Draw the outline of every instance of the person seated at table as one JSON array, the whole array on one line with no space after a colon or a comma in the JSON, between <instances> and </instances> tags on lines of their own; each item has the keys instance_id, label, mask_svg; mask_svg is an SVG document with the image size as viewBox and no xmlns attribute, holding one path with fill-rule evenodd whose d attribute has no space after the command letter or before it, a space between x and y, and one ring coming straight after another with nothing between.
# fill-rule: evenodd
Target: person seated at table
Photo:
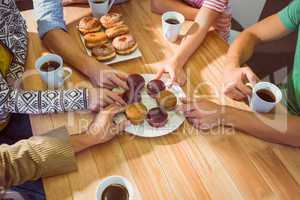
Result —
<instances>
[{"instance_id":1,"label":"person seated at table","mask_svg":"<svg viewBox=\"0 0 300 200\"><path fill-rule=\"evenodd\" d=\"M248 95L251 95L251 90L244 84L247 82L256 83L259 79L249 67L240 67L252 56L254 48L259 44L265 42L278 39L283 37L294 31L298 31L298 40L294 60L294 66L290 75L289 73L287 84L282 86L282 90L284 99L283 103L286 106L287 110L283 112L261 114L242 110L228 106L219 105L205 99L199 100L191 100L183 99L183 105L177 109L182 111L190 122L196 127L200 129L212 128L221 125L226 126L231 125L237 129L259 138L272 142L290 145L296 147L300 147L300 78L300 0L294 0L286 7L278 13L273 15L250 27L241 33L241 34L230 47L227 56L227 64L224 70L225 88L225 94L231 98L238 101L242 101L246 99ZM279 130L285 127L286 126L285 130ZM271 123L265 123L266 120Z\"/></svg>"},{"instance_id":2,"label":"person seated at table","mask_svg":"<svg viewBox=\"0 0 300 200\"><path fill-rule=\"evenodd\" d=\"M179 49L169 58L161 62L153 64L154 66L160 68L156 78L160 78L164 72L169 73L172 81L177 83L181 85L184 85L186 81L186 74L183 69L184 66L192 55L198 48L202 43L206 35L211 28L215 29L223 39L227 41L229 37L230 30L231 24L231 14L229 0L151 0L152 11L161 14L167 11L177 11L181 13L188 19L194 21L194 23L181 43Z\"/></svg>"},{"instance_id":3,"label":"person seated at table","mask_svg":"<svg viewBox=\"0 0 300 200\"><path fill-rule=\"evenodd\" d=\"M16 143L11 145L3 144L0 145L0 199L4 198L3 193L1 190L16 186L30 180L35 180L41 177L46 177L58 175L70 172L77 169L74 153L78 153L92 146L107 142L120 133L130 124L127 120L121 122L116 125L113 121L113 117L117 114L124 111L125 108L117 105L112 105L107 107L97 114L87 130L83 134L69 136L68 131L64 127L50 131L46 134L39 136L34 136L28 139L21 140ZM31 198L23 198L26 199L33 199L33 194L31 193ZM10 190L9 194L11 194L15 190Z\"/></svg>"},{"instance_id":4,"label":"person seated at table","mask_svg":"<svg viewBox=\"0 0 300 200\"><path fill-rule=\"evenodd\" d=\"M111 68L106 65L99 62L94 58L86 54L79 46L78 42L73 38L70 35L67 31L67 28L64 19L63 11L62 2L57 0L37 0L33 1L34 5L35 15L38 27L38 31L44 45L49 49L55 53L63 57L64 61L88 77L94 85L106 88L111 89L115 87L121 87L125 89L129 89L126 83L127 76L125 73L115 70Z\"/></svg>"}]
</instances>

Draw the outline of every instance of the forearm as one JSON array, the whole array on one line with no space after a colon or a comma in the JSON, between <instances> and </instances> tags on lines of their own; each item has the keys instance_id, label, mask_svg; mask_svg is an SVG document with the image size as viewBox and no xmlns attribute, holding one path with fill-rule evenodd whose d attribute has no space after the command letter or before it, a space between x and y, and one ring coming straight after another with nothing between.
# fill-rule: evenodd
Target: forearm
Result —
<instances>
[{"instance_id":1,"label":"forearm","mask_svg":"<svg viewBox=\"0 0 300 200\"><path fill-rule=\"evenodd\" d=\"M175 0L151 0L151 8L152 12L154 12L158 14L163 14L164 12L171 11L175 11L179 12L183 14L187 20L194 20L196 16L199 9L195 8L192 7L183 2Z\"/></svg>"},{"instance_id":2,"label":"forearm","mask_svg":"<svg viewBox=\"0 0 300 200\"><path fill-rule=\"evenodd\" d=\"M226 111L225 122L226 120L226 125L230 125L239 130L247 133L251 135L271 142L279 143L288 145L298 147L300 146L300 126L299 128L300 119L299 117L286 114L260 114L242 110L236 109L231 107L227 107Z\"/></svg>"},{"instance_id":3,"label":"forearm","mask_svg":"<svg viewBox=\"0 0 300 200\"><path fill-rule=\"evenodd\" d=\"M70 137L70 141L74 151L76 152L74 153L78 153L92 146L96 145L95 139L94 141L92 137L91 137L85 133L83 133L79 135L73 135Z\"/></svg>"},{"instance_id":4,"label":"forearm","mask_svg":"<svg viewBox=\"0 0 300 200\"><path fill-rule=\"evenodd\" d=\"M186 63L188 60L198 48L200 46L204 39L207 33L208 29L209 28L201 27L196 23L195 22L188 32L186 37L183 40L179 48L174 55L173 60L177 68L178 67L183 67Z\"/></svg>"},{"instance_id":5,"label":"forearm","mask_svg":"<svg viewBox=\"0 0 300 200\"><path fill-rule=\"evenodd\" d=\"M259 39L254 35L250 32L246 31L243 31L230 47L227 54L227 67L238 67L245 63L253 54L255 47L259 42Z\"/></svg>"},{"instance_id":6,"label":"forearm","mask_svg":"<svg viewBox=\"0 0 300 200\"><path fill-rule=\"evenodd\" d=\"M101 63L98 62L93 58L89 56L83 51L72 37L66 32L60 29L53 29L46 33L44 37L43 38L43 42L48 49L59 55L61 55L66 63L75 68L87 76L89 76L93 72L92 68L95 66L101 67Z\"/></svg>"}]
</instances>

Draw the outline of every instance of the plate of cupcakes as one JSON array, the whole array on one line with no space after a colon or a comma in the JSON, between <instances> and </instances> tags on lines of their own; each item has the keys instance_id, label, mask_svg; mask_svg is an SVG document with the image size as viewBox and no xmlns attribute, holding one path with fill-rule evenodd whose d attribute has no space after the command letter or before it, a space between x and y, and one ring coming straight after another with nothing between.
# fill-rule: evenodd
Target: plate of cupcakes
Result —
<instances>
[{"instance_id":1,"label":"plate of cupcakes","mask_svg":"<svg viewBox=\"0 0 300 200\"><path fill-rule=\"evenodd\" d=\"M111 64L133 59L141 57L142 55L139 49L136 41L133 35L130 34L129 28L122 19L122 14L111 12L99 18L97 18L90 16L83 17L78 24L78 30L79 30L81 39L87 51L88 55L95 57L98 61L107 64Z\"/></svg>"},{"instance_id":2,"label":"plate of cupcakes","mask_svg":"<svg viewBox=\"0 0 300 200\"><path fill-rule=\"evenodd\" d=\"M176 106L180 103L179 97L185 97L185 94L179 85L171 85L170 81L167 77L163 76L160 80L156 79L154 74L130 74L127 81L129 88L127 91L122 91L122 97L127 104L127 106L124 114L119 114L114 120L118 122L127 118L132 124L124 130L134 135L144 137L156 137L168 134L176 130L183 123L185 119L183 115L175 111Z\"/></svg>"}]
</instances>

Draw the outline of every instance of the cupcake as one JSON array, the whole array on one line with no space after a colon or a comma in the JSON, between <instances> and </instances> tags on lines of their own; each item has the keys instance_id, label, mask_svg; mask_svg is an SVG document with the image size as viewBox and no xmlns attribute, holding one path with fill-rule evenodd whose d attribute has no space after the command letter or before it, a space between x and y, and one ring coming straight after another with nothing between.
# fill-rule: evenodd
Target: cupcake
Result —
<instances>
[{"instance_id":1,"label":"cupcake","mask_svg":"<svg viewBox=\"0 0 300 200\"><path fill-rule=\"evenodd\" d=\"M159 107L155 107L155 108L150 109L148 113L147 114L147 122L148 122L150 126L157 128L164 127L168 120L168 113L164 111L164 110Z\"/></svg>"},{"instance_id":2,"label":"cupcake","mask_svg":"<svg viewBox=\"0 0 300 200\"><path fill-rule=\"evenodd\" d=\"M127 118L132 124L137 125L143 123L146 117L147 113L147 109L145 105L141 103L134 103L129 105L128 105L125 111L125 113Z\"/></svg>"},{"instance_id":3,"label":"cupcake","mask_svg":"<svg viewBox=\"0 0 300 200\"><path fill-rule=\"evenodd\" d=\"M165 90L166 87L163 81L156 79L155 80L151 80L147 85L146 88L147 86L147 92L150 96L154 98L160 91Z\"/></svg>"},{"instance_id":4,"label":"cupcake","mask_svg":"<svg viewBox=\"0 0 300 200\"><path fill-rule=\"evenodd\" d=\"M177 99L175 95L171 92L168 90L164 90L162 91L157 95L156 96L156 100L157 102L160 106L162 108L169 111L174 109L176 107L177 103Z\"/></svg>"},{"instance_id":5,"label":"cupcake","mask_svg":"<svg viewBox=\"0 0 300 200\"><path fill-rule=\"evenodd\" d=\"M127 84L129 88L129 90L133 90L139 92L144 88L145 84L145 80L142 75L136 74L131 74L128 76L127 83Z\"/></svg>"}]
</instances>

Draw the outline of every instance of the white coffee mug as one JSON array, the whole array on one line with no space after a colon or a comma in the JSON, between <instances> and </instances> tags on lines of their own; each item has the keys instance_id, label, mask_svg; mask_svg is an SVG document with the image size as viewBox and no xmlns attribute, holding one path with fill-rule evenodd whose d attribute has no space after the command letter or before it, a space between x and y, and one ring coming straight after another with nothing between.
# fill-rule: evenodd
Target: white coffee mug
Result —
<instances>
[{"instance_id":1,"label":"white coffee mug","mask_svg":"<svg viewBox=\"0 0 300 200\"><path fill-rule=\"evenodd\" d=\"M132 184L124 177L120 176L109 176L101 181L97 189L96 196L96 200L101 200L102 195L105 189L110 185L118 184L123 186L127 189L129 196L129 200L136 200L137 198L136 191Z\"/></svg>"},{"instance_id":2,"label":"white coffee mug","mask_svg":"<svg viewBox=\"0 0 300 200\"><path fill-rule=\"evenodd\" d=\"M115 1L116 0L103 0L105 1L97 0L89 0L89 5L92 11L92 15L95 17L100 17L108 13Z\"/></svg>"},{"instance_id":3,"label":"white coffee mug","mask_svg":"<svg viewBox=\"0 0 300 200\"><path fill-rule=\"evenodd\" d=\"M62 57L59 56L55 54L48 54L43 56L42 56L35 62L35 66L41 77L44 82L47 83L48 87L51 88L57 88L62 87L65 81L71 77L72 73L72 69L71 69L68 67L64 67ZM57 69L50 71L45 71L41 70L41 68L44 63L49 62L49 61L53 61L59 63L59 67ZM67 75L65 75L65 72L67 72Z\"/></svg>"},{"instance_id":4,"label":"white coffee mug","mask_svg":"<svg viewBox=\"0 0 300 200\"><path fill-rule=\"evenodd\" d=\"M175 42L180 34L181 29L183 24L185 20L185 18L181 13L173 11L171 11L164 13L162 16L162 26L163 34L166 39L171 42ZM175 19L180 23L176 24L171 24L166 22L167 19Z\"/></svg>"},{"instance_id":5,"label":"white coffee mug","mask_svg":"<svg viewBox=\"0 0 300 200\"><path fill-rule=\"evenodd\" d=\"M276 104L280 102L282 98L282 93L280 89L275 85L271 83L267 82L258 82L257 84L253 85L247 84L248 87L249 85L252 89L252 95L248 97L249 104L251 109L256 112L266 113L271 111L276 105ZM274 95L275 99L275 101L274 102L270 102L263 99L257 95L257 91L258 91L264 89L269 91Z\"/></svg>"}]
</instances>

